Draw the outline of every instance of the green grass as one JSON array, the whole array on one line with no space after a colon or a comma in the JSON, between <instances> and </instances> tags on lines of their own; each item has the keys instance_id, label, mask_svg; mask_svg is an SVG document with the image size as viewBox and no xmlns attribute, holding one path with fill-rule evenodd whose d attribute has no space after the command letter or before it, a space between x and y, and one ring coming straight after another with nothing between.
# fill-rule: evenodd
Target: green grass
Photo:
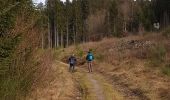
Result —
<instances>
[{"instance_id":1,"label":"green grass","mask_svg":"<svg viewBox=\"0 0 170 100\"><path fill-rule=\"evenodd\" d=\"M104 61L104 55L100 54L95 54L95 59L99 61Z\"/></svg>"},{"instance_id":2,"label":"green grass","mask_svg":"<svg viewBox=\"0 0 170 100\"><path fill-rule=\"evenodd\" d=\"M152 67L158 67L165 61L165 57L167 52L164 46L160 44L156 45L156 46L151 48L149 52L149 65Z\"/></svg>"},{"instance_id":3,"label":"green grass","mask_svg":"<svg viewBox=\"0 0 170 100\"><path fill-rule=\"evenodd\" d=\"M117 91L113 89L112 85L107 82L106 81L103 76L99 75L95 75L95 79L99 81L100 85L100 87L101 85L104 91L104 93L106 100L124 100L123 95L122 95Z\"/></svg>"},{"instance_id":4,"label":"green grass","mask_svg":"<svg viewBox=\"0 0 170 100\"><path fill-rule=\"evenodd\" d=\"M82 95L82 100L96 100L96 95L94 94L93 93L91 90L88 90L92 88L92 85L89 81L85 73L76 72L75 75L76 79L79 84L79 89Z\"/></svg>"},{"instance_id":5,"label":"green grass","mask_svg":"<svg viewBox=\"0 0 170 100\"><path fill-rule=\"evenodd\" d=\"M164 32L161 34L167 38L169 38L170 36L170 27L169 27L167 28L166 28Z\"/></svg>"},{"instance_id":6,"label":"green grass","mask_svg":"<svg viewBox=\"0 0 170 100\"><path fill-rule=\"evenodd\" d=\"M83 57L84 53L83 49L78 45L76 45L75 52L78 57Z\"/></svg>"},{"instance_id":7,"label":"green grass","mask_svg":"<svg viewBox=\"0 0 170 100\"><path fill-rule=\"evenodd\" d=\"M162 73L168 76L170 76L170 64L166 65L163 69L162 67Z\"/></svg>"}]
</instances>

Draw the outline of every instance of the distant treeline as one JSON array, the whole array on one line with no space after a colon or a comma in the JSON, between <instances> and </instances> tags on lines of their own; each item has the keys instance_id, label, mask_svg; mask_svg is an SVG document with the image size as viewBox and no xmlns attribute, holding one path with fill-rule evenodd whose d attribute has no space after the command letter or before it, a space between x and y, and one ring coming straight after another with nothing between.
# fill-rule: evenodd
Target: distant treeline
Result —
<instances>
[{"instance_id":1,"label":"distant treeline","mask_svg":"<svg viewBox=\"0 0 170 100\"><path fill-rule=\"evenodd\" d=\"M167 27L170 23L170 4L169 0L135 0L137 1L131 0L75 0L63 2L59 0L46 0L46 6L41 3L36 6L36 12L38 12L40 18L36 21L36 27L38 27L42 30L40 35L41 41L40 46L43 48L49 48L68 47L69 45L76 44L84 42L100 40L104 37L122 37L127 35L131 33L132 34L144 33L146 31L153 31L163 29ZM12 6L6 4L2 2L0 8L2 10L1 14L0 31L1 36L6 33L8 33L9 29L12 29L12 25L15 19L13 14L6 13L6 17L2 14L6 12L12 8L12 12L16 12L13 10L17 9L17 3L14 4L13 2L17 2L17 0L10 0ZM155 23L160 26L159 29L155 29L154 26ZM32 3L31 6L35 6ZM4 10L3 8L7 8Z\"/></svg>"},{"instance_id":2,"label":"distant treeline","mask_svg":"<svg viewBox=\"0 0 170 100\"><path fill-rule=\"evenodd\" d=\"M170 3L168 0L151 0L153 1L145 0L136 0L138 1L130 0L74 0L71 2L67 0L64 3L59 0L48 0L44 12L46 12L46 16L48 16L48 27L49 31L47 36L45 40L47 40L45 44L48 44L48 47L66 47L72 44L73 44L90 41L98 40L104 37L110 37L114 36L119 37L125 36L128 33L141 33L145 31L154 31L154 23L159 23L160 27L160 28L164 28L169 25L170 21L170 19L169 21L170 15L169 11ZM41 7L40 5L39 8Z\"/></svg>"}]
</instances>

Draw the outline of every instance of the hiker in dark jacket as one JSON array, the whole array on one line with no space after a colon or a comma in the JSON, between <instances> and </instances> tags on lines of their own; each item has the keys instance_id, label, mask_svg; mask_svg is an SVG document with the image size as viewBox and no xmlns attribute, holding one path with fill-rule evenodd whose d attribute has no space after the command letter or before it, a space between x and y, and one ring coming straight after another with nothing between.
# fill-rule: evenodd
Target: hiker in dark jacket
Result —
<instances>
[{"instance_id":1,"label":"hiker in dark jacket","mask_svg":"<svg viewBox=\"0 0 170 100\"><path fill-rule=\"evenodd\" d=\"M88 55L87 53L86 59L88 63L88 67L89 73L93 71L92 66L92 62L94 59L94 57L91 51L89 49Z\"/></svg>"},{"instance_id":2,"label":"hiker in dark jacket","mask_svg":"<svg viewBox=\"0 0 170 100\"><path fill-rule=\"evenodd\" d=\"M75 55L74 57L74 53L73 55L69 57L69 65L70 65L69 69L70 73L72 70L72 73L75 69L76 61L77 61Z\"/></svg>"}]
</instances>

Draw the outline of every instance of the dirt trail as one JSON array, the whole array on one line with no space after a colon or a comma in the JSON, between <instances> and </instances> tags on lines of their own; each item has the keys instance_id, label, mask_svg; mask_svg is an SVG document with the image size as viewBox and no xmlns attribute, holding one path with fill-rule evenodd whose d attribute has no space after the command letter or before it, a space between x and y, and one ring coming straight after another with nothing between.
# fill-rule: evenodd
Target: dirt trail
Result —
<instances>
[{"instance_id":1,"label":"dirt trail","mask_svg":"<svg viewBox=\"0 0 170 100\"><path fill-rule=\"evenodd\" d=\"M50 81L48 85L41 87L39 87L30 94L31 95L27 97L26 100L123 100L123 96L113 89L112 85L106 81L102 75L95 73L89 73L85 70L87 69L79 68L75 68L78 70L74 73L69 73L68 70L68 65L64 63L60 62L57 62L57 64L54 64L53 67L54 72L56 72L56 77L52 80ZM50 80L45 80L48 81Z\"/></svg>"},{"instance_id":2,"label":"dirt trail","mask_svg":"<svg viewBox=\"0 0 170 100\"><path fill-rule=\"evenodd\" d=\"M81 93L81 100L124 100L124 98L122 94L121 94L113 88L113 85L107 81L106 80L103 76L104 75L100 75L100 74L95 72L91 73L88 72L87 69L83 68L77 68L76 66L76 72L75 72L72 74L76 81L79 85L79 89ZM62 64L68 67L68 65L64 63L60 62Z\"/></svg>"},{"instance_id":3,"label":"dirt trail","mask_svg":"<svg viewBox=\"0 0 170 100\"><path fill-rule=\"evenodd\" d=\"M82 100L124 100L122 95L117 91L114 89L113 88L112 84L106 81L104 77L103 76L99 74L94 72L95 73L87 73L89 72L85 70L87 69L81 68L77 68L77 70L74 74L74 76L79 84L80 85L80 89L82 93Z\"/></svg>"},{"instance_id":4,"label":"dirt trail","mask_svg":"<svg viewBox=\"0 0 170 100\"><path fill-rule=\"evenodd\" d=\"M103 96L103 92L104 92L102 88L98 82L98 80L94 79L92 74L88 74L88 76L87 74L88 78L92 84L93 86L93 92L96 94L97 100L106 100L104 94Z\"/></svg>"},{"instance_id":5,"label":"dirt trail","mask_svg":"<svg viewBox=\"0 0 170 100\"><path fill-rule=\"evenodd\" d=\"M97 81L95 74L86 72L84 69L82 69L78 68L77 73L76 71L73 75L76 77L80 77L78 78L82 77L81 78L86 80L83 80L88 82L86 83L87 82L82 83L87 86L83 87L79 87L82 88L86 88L86 92L88 92L88 94L84 94L88 97L86 98L81 97L83 98L81 99L96 100L107 100L105 97L104 93L105 91L103 89L103 85L102 87L100 83L99 85L100 81L98 79ZM67 64L60 62L62 64L66 66L68 66ZM76 81L81 84L82 84L80 80ZM81 77L80 74L83 74ZM85 91L84 89L83 91Z\"/></svg>"}]
</instances>

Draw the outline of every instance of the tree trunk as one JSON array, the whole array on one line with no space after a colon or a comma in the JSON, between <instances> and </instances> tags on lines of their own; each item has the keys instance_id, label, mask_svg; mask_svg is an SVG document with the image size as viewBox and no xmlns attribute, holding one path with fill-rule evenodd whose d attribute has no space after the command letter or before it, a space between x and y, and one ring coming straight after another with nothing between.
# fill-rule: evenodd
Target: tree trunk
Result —
<instances>
[{"instance_id":1,"label":"tree trunk","mask_svg":"<svg viewBox=\"0 0 170 100\"><path fill-rule=\"evenodd\" d=\"M57 46L57 44L56 41L57 43L56 35L57 37L56 33L57 35L56 30L56 21L54 24L54 45L55 43L54 48L58 47Z\"/></svg>"},{"instance_id":2,"label":"tree trunk","mask_svg":"<svg viewBox=\"0 0 170 100\"><path fill-rule=\"evenodd\" d=\"M50 44L51 42L50 47L53 48L53 38L52 40L53 36L52 38L53 32L52 34L52 30L51 28L50 37Z\"/></svg>"},{"instance_id":3,"label":"tree trunk","mask_svg":"<svg viewBox=\"0 0 170 100\"><path fill-rule=\"evenodd\" d=\"M75 45L77 41L78 43L78 40L76 40L77 38L77 29L78 31L77 22L77 17L76 20L76 24L74 30L75 30Z\"/></svg>"},{"instance_id":4,"label":"tree trunk","mask_svg":"<svg viewBox=\"0 0 170 100\"><path fill-rule=\"evenodd\" d=\"M74 37L74 46L76 43L76 32L74 27L73 25L73 29Z\"/></svg>"},{"instance_id":5,"label":"tree trunk","mask_svg":"<svg viewBox=\"0 0 170 100\"><path fill-rule=\"evenodd\" d=\"M85 43L85 20L83 23L83 30L82 34L83 38L83 43Z\"/></svg>"},{"instance_id":6,"label":"tree trunk","mask_svg":"<svg viewBox=\"0 0 170 100\"><path fill-rule=\"evenodd\" d=\"M114 26L113 25L114 28L114 34L116 34L116 21L114 17L114 24L113 22Z\"/></svg>"},{"instance_id":7,"label":"tree trunk","mask_svg":"<svg viewBox=\"0 0 170 100\"><path fill-rule=\"evenodd\" d=\"M61 29L61 47L63 47L63 33Z\"/></svg>"},{"instance_id":8,"label":"tree trunk","mask_svg":"<svg viewBox=\"0 0 170 100\"><path fill-rule=\"evenodd\" d=\"M48 24L48 47L51 48L51 34L50 23L50 19L49 17Z\"/></svg>"},{"instance_id":9,"label":"tree trunk","mask_svg":"<svg viewBox=\"0 0 170 100\"><path fill-rule=\"evenodd\" d=\"M51 33L50 26L50 1L47 1L48 14L48 48L51 48L50 44L51 45L50 39L51 35L50 31Z\"/></svg>"},{"instance_id":10,"label":"tree trunk","mask_svg":"<svg viewBox=\"0 0 170 100\"><path fill-rule=\"evenodd\" d=\"M44 33L42 33L42 49L44 49Z\"/></svg>"},{"instance_id":11,"label":"tree trunk","mask_svg":"<svg viewBox=\"0 0 170 100\"><path fill-rule=\"evenodd\" d=\"M57 47L59 47L59 33L57 28Z\"/></svg>"},{"instance_id":12,"label":"tree trunk","mask_svg":"<svg viewBox=\"0 0 170 100\"><path fill-rule=\"evenodd\" d=\"M163 25L165 29L169 24L169 19L168 12L166 11L164 11L164 16L163 14L164 18L163 21L164 19L164 25Z\"/></svg>"},{"instance_id":13,"label":"tree trunk","mask_svg":"<svg viewBox=\"0 0 170 100\"><path fill-rule=\"evenodd\" d=\"M67 42L66 47L68 47L69 43L69 24L67 20Z\"/></svg>"},{"instance_id":14,"label":"tree trunk","mask_svg":"<svg viewBox=\"0 0 170 100\"><path fill-rule=\"evenodd\" d=\"M109 17L107 19L108 23L107 21L108 27L107 25L108 29L107 37L109 37L110 33L110 17L109 19L110 15L108 11L107 16Z\"/></svg>"}]
</instances>

